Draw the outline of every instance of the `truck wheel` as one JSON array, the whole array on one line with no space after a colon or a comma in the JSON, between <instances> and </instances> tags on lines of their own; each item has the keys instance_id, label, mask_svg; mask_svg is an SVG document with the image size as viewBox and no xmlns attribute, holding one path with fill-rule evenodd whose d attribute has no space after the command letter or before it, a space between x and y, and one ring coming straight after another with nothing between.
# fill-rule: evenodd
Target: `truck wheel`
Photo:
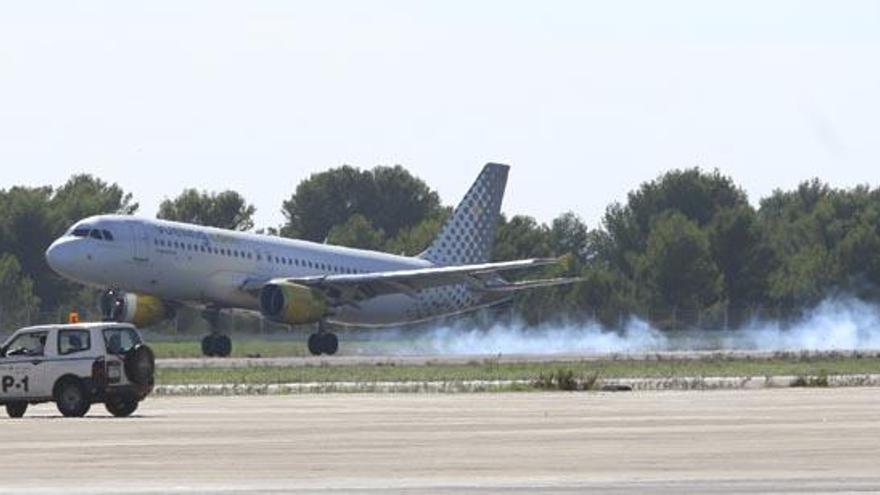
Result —
<instances>
[{"instance_id":1,"label":"truck wheel","mask_svg":"<svg viewBox=\"0 0 880 495\"><path fill-rule=\"evenodd\" d=\"M119 396L108 398L105 403L105 407L114 417L127 417L134 413L138 409L139 401L134 397Z\"/></svg>"},{"instance_id":2,"label":"truck wheel","mask_svg":"<svg viewBox=\"0 0 880 495\"><path fill-rule=\"evenodd\" d=\"M66 379L57 385L54 396L58 410L64 417L82 417L89 411L91 404L85 388L79 380L75 379Z\"/></svg>"},{"instance_id":3,"label":"truck wheel","mask_svg":"<svg viewBox=\"0 0 880 495\"><path fill-rule=\"evenodd\" d=\"M20 418L24 415L26 411L28 406L28 402L10 402L5 405L8 416L12 418Z\"/></svg>"},{"instance_id":4,"label":"truck wheel","mask_svg":"<svg viewBox=\"0 0 880 495\"><path fill-rule=\"evenodd\" d=\"M153 385L155 368L155 358L151 349L147 345L139 344L125 355L124 367L127 378L135 384L143 386Z\"/></svg>"}]
</instances>

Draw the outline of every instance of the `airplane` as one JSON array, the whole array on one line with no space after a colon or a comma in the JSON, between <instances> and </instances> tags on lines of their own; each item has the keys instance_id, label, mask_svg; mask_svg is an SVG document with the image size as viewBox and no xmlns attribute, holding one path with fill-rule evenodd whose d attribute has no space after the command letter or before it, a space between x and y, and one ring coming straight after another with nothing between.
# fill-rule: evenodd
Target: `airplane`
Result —
<instances>
[{"instance_id":1,"label":"airplane","mask_svg":"<svg viewBox=\"0 0 880 495\"><path fill-rule=\"evenodd\" d=\"M232 349L231 339L217 330L220 311L240 309L256 311L269 320L290 325L313 324L318 328L308 338L308 350L314 355L335 355L339 346L338 336L326 329L327 324L369 327L415 323L508 303L516 291L573 283L580 279L562 278L510 282L501 277L502 272L558 264L557 258L540 258L490 263L509 165L488 163L429 247L418 256L410 257L196 225L124 215L98 215L78 221L45 251L48 266L65 278L103 290L100 300L104 319L149 326L174 317L175 309L187 304L201 309L212 330L201 342L204 355L227 357Z\"/></svg>"}]
</instances>

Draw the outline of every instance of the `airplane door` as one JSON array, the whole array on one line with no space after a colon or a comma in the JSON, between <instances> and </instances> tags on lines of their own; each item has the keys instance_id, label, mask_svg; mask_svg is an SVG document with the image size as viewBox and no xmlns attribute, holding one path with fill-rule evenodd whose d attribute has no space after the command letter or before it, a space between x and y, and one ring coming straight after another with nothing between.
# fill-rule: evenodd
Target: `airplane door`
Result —
<instances>
[{"instance_id":1,"label":"airplane door","mask_svg":"<svg viewBox=\"0 0 880 495\"><path fill-rule=\"evenodd\" d=\"M132 243L132 257L135 262L140 263L145 263L149 262L149 256L147 247L149 240L147 232L144 226L138 223L130 223Z\"/></svg>"}]
</instances>

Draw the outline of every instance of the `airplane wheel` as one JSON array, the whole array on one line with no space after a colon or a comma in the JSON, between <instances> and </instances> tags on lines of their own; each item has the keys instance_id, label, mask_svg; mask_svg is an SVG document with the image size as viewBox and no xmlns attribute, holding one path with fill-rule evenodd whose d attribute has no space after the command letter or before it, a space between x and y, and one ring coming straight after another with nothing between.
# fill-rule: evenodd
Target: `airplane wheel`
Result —
<instances>
[{"instance_id":1,"label":"airplane wheel","mask_svg":"<svg viewBox=\"0 0 880 495\"><path fill-rule=\"evenodd\" d=\"M201 346L203 355L210 357L227 357L231 354L232 346L231 339L225 335L211 334L206 336L202 339Z\"/></svg>"},{"instance_id":2,"label":"airplane wheel","mask_svg":"<svg viewBox=\"0 0 880 495\"><path fill-rule=\"evenodd\" d=\"M218 335L215 340L215 351L217 356L222 357L228 357L231 353L232 347L232 343L230 337L226 335Z\"/></svg>"},{"instance_id":3,"label":"airplane wheel","mask_svg":"<svg viewBox=\"0 0 880 495\"><path fill-rule=\"evenodd\" d=\"M328 355L333 355L337 352L339 345L338 338L335 334L331 333L327 333L323 335L322 341L323 352Z\"/></svg>"},{"instance_id":4,"label":"airplane wheel","mask_svg":"<svg viewBox=\"0 0 880 495\"><path fill-rule=\"evenodd\" d=\"M339 345L338 338L335 334L323 332L321 333L314 333L309 336L307 344L309 351L312 355L332 355L337 352Z\"/></svg>"},{"instance_id":5,"label":"airplane wheel","mask_svg":"<svg viewBox=\"0 0 880 495\"><path fill-rule=\"evenodd\" d=\"M312 355L320 355L323 349L321 345L322 343L321 334L314 333L309 336L307 344L309 351Z\"/></svg>"},{"instance_id":6,"label":"airplane wheel","mask_svg":"<svg viewBox=\"0 0 880 495\"><path fill-rule=\"evenodd\" d=\"M204 356L211 357L215 356L214 347L215 335L207 335L202 339L201 344L201 349Z\"/></svg>"}]
</instances>

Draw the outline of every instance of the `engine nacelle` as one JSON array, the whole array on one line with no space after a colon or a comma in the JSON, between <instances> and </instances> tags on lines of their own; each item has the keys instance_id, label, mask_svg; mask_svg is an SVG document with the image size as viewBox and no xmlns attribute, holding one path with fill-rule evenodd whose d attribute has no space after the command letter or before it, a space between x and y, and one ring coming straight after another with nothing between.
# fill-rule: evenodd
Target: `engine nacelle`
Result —
<instances>
[{"instance_id":1,"label":"engine nacelle","mask_svg":"<svg viewBox=\"0 0 880 495\"><path fill-rule=\"evenodd\" d=\"M273 321L289 324L301 324L314 323L319 321L328 314L328 307L324 295L320 291L301 285L281 282L267 284L261 289L260 298L260 306L262 314Z\"/></svg>"},{"instance_id":2,"label":"engine nacelle","mask_svg":"<svg viewBox=\"0 0 880 495\"><path fill-rule=\"evenodd\" d=\"M111 290L102 295L101 305L105 318L113 321L131 323L138 327L146 327L174 317L175 313L174 308L155 296L132 293L119 294Z\"/></svg>"}]
</instances>

